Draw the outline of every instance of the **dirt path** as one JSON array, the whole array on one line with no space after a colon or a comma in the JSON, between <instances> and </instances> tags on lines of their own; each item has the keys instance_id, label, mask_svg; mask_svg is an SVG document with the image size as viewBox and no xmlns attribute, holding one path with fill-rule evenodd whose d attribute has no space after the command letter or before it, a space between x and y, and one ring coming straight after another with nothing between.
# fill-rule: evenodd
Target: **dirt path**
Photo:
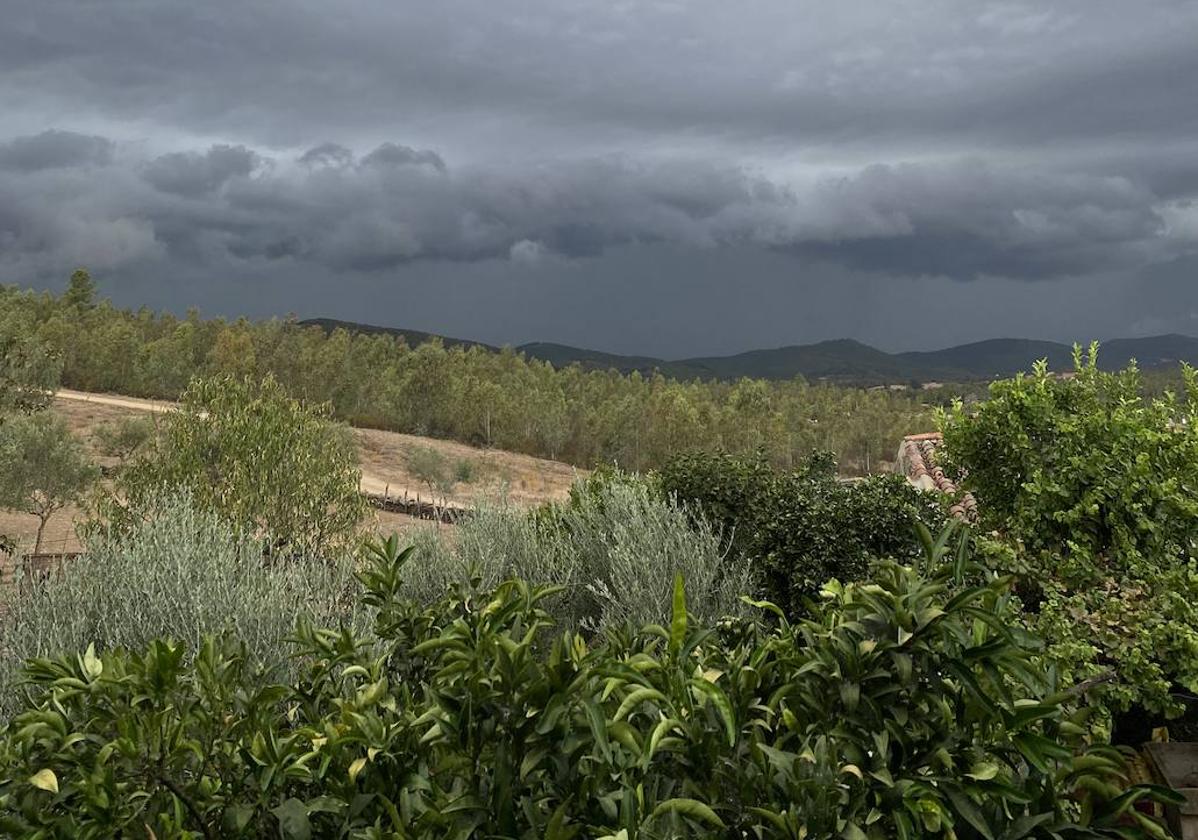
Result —
<instances>
[{"instance_id":1,"label":"dirt path","mask_svg":"<svg viewBox=\"0 0 1198 840\"><path fill-rule=\"evenodd\" d=\"M54 396L58 399L86 402L153 413L158 413L176 410L178 406L176 402L158 401L146 399L76 391L68 389L59 389Z\"/></svg>"}]
</instances>

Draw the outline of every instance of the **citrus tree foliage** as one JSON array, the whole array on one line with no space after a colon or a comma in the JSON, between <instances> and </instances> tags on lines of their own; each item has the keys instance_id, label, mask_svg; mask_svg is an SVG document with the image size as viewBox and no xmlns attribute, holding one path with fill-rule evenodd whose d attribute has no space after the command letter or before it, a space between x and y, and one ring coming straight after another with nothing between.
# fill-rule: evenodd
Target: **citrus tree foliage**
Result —
<instances>
[{"instance_id":1,"label":"citrus tree foliage","mask_svg":"<svg viewBox=\"0 0 1198 840\"><path fill-rule=\"evenodd\" d=\"M182 397L179 410L164 415L150 444L117 475L114 491L100 508L116 518L144 515L166 488L183 489L200 509L215 511L228 519L240 532L269 537L274 550L284 555L324 556L344 547L364 513L364 502L359 492L360 477L353 442L346 429L330 421L326 409L311 406L291 397L271 376L259 381L222 376L195 380Z\"/></svg>"},{"instance_id":2,"label":"citrus tree foliage","mask_svg":"<svg viewBox=\"0 0 1198 840\"><path fill-rule=\"evenodd\" d=\"M1049 676L1035 668L1028 640L1006 631L1006 594L997 582L948 594L952 565L928 571L888 564L872 584L830 588L816 615L798 624L697 626L688 614L682 579L675 581L670 623L593 640L552 632L543 606L556 592L512 580L489 592L464 585L427 610L398 598L405 558L392 540L362 572L366 600L377 612L373 639L302 624L296 636L309 668L295 684L258 686L235 642L208 640L189 667L182 647L159 640L143 650L33 660L27 674L42 694L0 734L0 827L15 836L357 837L656 838L700 837L821 838L1133 838L1162 836L1161 827L1132 808L1138 800L1170 797L1160 789L1127 786L1120 753L1076 741L1082 729Z\"/></svg>"},{"instance_id":3,"label":"citrus tree foliage","mask_svg":"<svg viewBox=\"0 0 1198 840\"><path fill-rule=\"evenodd\" d=\"M773 464L788 468L814 447L838 452L843 470L860 473L882 469L879 461L892 459L903 434L930 426L932 418L922 399L903 392L871 391L795 381L679 382L664 377L571 367L559 370L509 349L500 352L431 342L412 347L392 336L326 332L285 320L259 322L235 321L115 309L108 301L85 305L91 298L85 287L58 298L0 287L0 318L25 324L64 360L63 380L69 387L175 400L193 377L220 374L260 377L271 374L292 394L312 403L330 403L337 418L358 425L447 438L562 460L586 467L607 462L638 471L662 464L681 445L746 454L763 449Z\"/></svg>"},{"instance_id":4,"label":"citrus tree foliage","mask_svg":"<svg viewBox=\"0 0 1198 840\"><path fill-rule=\"evenodd\" d=\"M916 489L898 475L876 475L852 484L837 480L835 459L828 453L813 453L795 470L779 471L762 458L743 458L729 455L697 453L674 457L657 475L663 492L692 507L724 531L733 553L750 561L768 597L792 617L805 613L807 601L830 579L858 580L864 577L872 561L884 557L913 559L922 551L915 529L916 522L938 531L946 519L940 498Z\"/></svg>"},{"instance_id":5,"label":"citrus tree foliage","mask_svg":"<svg viewBox=\"0 0 1198 840\"><path fill-rule=\"evenodd\" d=\"M1140 703L1160 712L1177 708L1169 692L1179 685L1191 693L1198 692L1198 481L1198 390L1193 371L1185 370L1186 395L1144 398L1135 366L1114 375L1096 369L1096 345L1085 354L1076 350L1075 372L1067 379L1052 375L1042 363L1030 374L992 384L989 399L974 407L956 406L943 417L945 442L967 488L975 492L983 525L997 532L1007 548L994 556L1024 576L1023 594L1055 656L1074 676L1094 676L1112 668L1119 679L1109 694L1118 708Z\"/></svg>"},{"instance_id":6,"label":"citrus tree foliage","mask_svg":"<svg viewBox=\"0 0 1198 840\"><path fill-rule=\"evenodd\" d=\"M98 471L87 458L79 441L74 437L61 419L45 412L8 417L0 427L0 507L36 516L39 522L33 552L40 553L45 529L51 516L73 502L77 501L98 477Z\"/></svg>"}]
</instances>

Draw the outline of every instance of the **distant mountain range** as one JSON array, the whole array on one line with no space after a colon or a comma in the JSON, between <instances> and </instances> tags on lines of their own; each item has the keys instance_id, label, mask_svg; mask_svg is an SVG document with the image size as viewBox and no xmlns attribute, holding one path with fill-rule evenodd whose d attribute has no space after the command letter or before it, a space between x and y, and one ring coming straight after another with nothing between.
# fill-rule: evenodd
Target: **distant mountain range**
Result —
<instances>
[{"instance_id":1,"label":"distant mountain range","mask_svg":"<svg viewBox=\"0 0 1198 840\"><path fill-rule=\"evenodd\" d=\"M787 379L800 375L808 379L867 384L944 381L955 382L988 379L1030 369L1035 360L1047 358L1051 370L1066 370L1072 367L1072 347L1066 344L1048 341L1002 338L971 343L934 351L887 353L849 338L730 355L672 360L606 353L559 344L538 342L516 346L517 351L560 367L576 363L591 369L615 369L627 374L636 370L646 375L658 371L667 376L683 379L733 379L744 377ZM1134 357L1142 369L1172 366L1184 361L1198 366L1198 338L1174 334L1150 337L1112 340L1102 343L1099 361L1104 369L1121 369ZM402 336L412 347L438 337L447 346L476 346L495 351L500 348L480 342L447 337L410 329L374 326L323 318L300 322L330 331L339 328L353 332Z\"/></svg>"}]
</instances>

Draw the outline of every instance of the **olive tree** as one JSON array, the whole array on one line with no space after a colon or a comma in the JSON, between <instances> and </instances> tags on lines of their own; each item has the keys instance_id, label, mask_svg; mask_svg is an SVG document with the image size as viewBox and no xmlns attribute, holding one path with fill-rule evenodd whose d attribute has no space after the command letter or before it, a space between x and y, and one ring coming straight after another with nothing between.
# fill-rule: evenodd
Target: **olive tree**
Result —
<instances>
[{"instance_id":1,"label":"olive tree","mask_svg":"<svg viewBox=\"0 0 1198 840\"><path fill-rule=\"evenodd\" d=\"M194 380L182 397L179 410L161 417L158 432L121 471L99 512L117 521L144 516L165 489L184 489L199 508L218 512L240 532L268 539L272 551L285 556L325 556L346 546L365 511L354 444L346 428L331 421L327 406L311 406L291 397L272 376L262 380L222 376Z\"/></svg>"},{"instance_id":2,"label":"olive tree","mask_svg":"<svg viewBox=\"0 0 1198 840\"><path fill-rule=\"evenodd\" d=\"M451 492L455 483L455 476L445 455L439 451L429 446L415 446L408 450L406 461L408 471L415 477L425 483L434 494L438 493L444 498Z\"/></svg>"},{"instance_id":3,"label":"olive tree","mask_svg":"<svg viewBox=\"0 0 1198 840\"><path fill-rule=\"evenodd\" d=\"M48 413L11 416L0 428L0 506L37 516L39 522L33 553L40 552L47 523L54 514L81 497L96 479L98 470L90 463L79 442L69 431L61 419Z\"/></svg>"}]
</instances>

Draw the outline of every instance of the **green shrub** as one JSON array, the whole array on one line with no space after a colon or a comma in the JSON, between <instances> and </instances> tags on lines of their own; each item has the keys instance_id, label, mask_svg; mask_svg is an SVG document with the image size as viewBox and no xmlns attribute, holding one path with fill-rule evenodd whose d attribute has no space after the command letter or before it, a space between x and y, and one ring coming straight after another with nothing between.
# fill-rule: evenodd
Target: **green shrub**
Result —
<instances>
[{"instance_id":1,"label":"green shrub","mask_svg":"<svg viewBox=\"0 0 1198 840\"><path fill-rule=\"evenodd\" d=\"M1035 624L1050 643L1050 652L1069 677L1080 679L1113 671L1118 679L1105 692L1114 709L1143 706L1156 712L1176 712L1180 707L1177 686L1189 694L1198 693L1198 494L1198 384L1192 371L1185 370L1187 397L1144 398L1135 366L1117 374L1097 369L1097 346L1084 357L1077 349L1073 379L1058 378L1039 363L1032 374L994 383L987 401L968 408L958 404L942 418L946 446L967 487L975 493L983 525L997 533L1003 548L993 555L1000 568L1022 575L1022 592Z\"/></svg>"},{"instance_id":2,"label":"green shrub","mask_svg":"<svg viewBox=\"0 0 1198 840\"><path fill-rule=\"evenodd\" d=\"M453 473L454 482L468 484L474 481L476 474L475 466L472 461L465 459L460 459L455 462Z\"/></svg>"},{"instance_id":3,"label":"green shrub","mask_svg":"<svg viewBox=\"0 0 1198 840\"><path fill-rule=\"evenodd\" d=\"M93 432L94 439L100 452L107 456L117 458L120 462L124 462L149 443L155 431L155 424L153 418L141 417L128 417L115 421L98 425Z\"/></svg>"},{"instance_id":4,"label":"green shrub","mask_svg":"<svg viewBox=\"0 0 1198 840\"><path fill-rule=\"evenodd\" d=\"M285 643L300 615L329 626L354 619L356 582L347 563L308 561L273 565L263 562L261 546L247 536L239 536L214 513L196 508L186 496L168 496L153 510L152 521L138 525L128 532L103 532L90 535L84 554L38 585L7 589L0 635L5 640L0 661L0 701L11 702L19 664L27 658L81 650L92 644L102 651L120 647L139 650L157 638L172 638L194 651L204 635L230 630L241 640L251 661L289 674L289 648Z\"/></svg>"},{"instance_id":5,"label":"green shrub","mask_svg":"<svg viewBox=\"0 0 1198 840\"><path fill-rule=\"evenodd\" d=\"M226 377L194 380L183 395L179 410L162 415L158 433L140 455L121 470L100 507L100 516L118 524L144 518L164 487L185 489L198 507L218 513L241 533L270 539L272 553L284 556L334 556L357 543L357 527L367 508L359 490L360 478L353 441L345 428L329 421L327 407L312 407L290 397L272 376L259 381Z\"/></svg>"},{"instance_id":6,"label":"green shrub","mask_svg":"<svg viewBox=\"0 0 1198 840\"><path fill-rule=\"evenodd\" d=\"M775 471L765 460L699 453L679 456L668 462L657 477L663 492L701 512L728 535L733 554L750 561L768 597L792 617L805 613L808 602L829 579L856 580L863 578L872 562L880 558L912 559L921 551L914 527L917 522L937 532L946 520L941 498L915 489L898 475L875 475L852 483L838 480L833 456L816 452L794 472Z\"/></svg>"},{"instance_id":7,"label":"green shrub","mask_svg":"<svg viewBox=\"0 0 1198 840\"><path fill-rule=\"evenodd\" d=\"M630 623L662 622L674 576L681 571L695 595L695 612L707 621L744 611L739 597L757 590L744 561L728 556L719 533L700 518L696 519L639 478L621 474L619 480L599 484L592 480L574 486L569 504L553 505L531 514L506 502L482 502L450 532L428 527L414 536L418 561L408 573L407 592L425 603L440 598L450 584L476 578L487 588L515 576L534 583L561 585L565 590L544 605L565 626L595 629Z\"/></svg>"},{"instance_id":8,"label":"green shrub","mask_svg":"<svg viewBox=\"0 0 1198 840\"><path fill-rule=\"evenodd\" d=\"M296 633L309 668L295 684L260 689L234 643L207 641L189 666L180 647L156 640L142 653L93 653L33 661L27 674L45 693L0 734L0 829L17 836L353 837L668 838L694 837L825 838L1140 838L1164 836L1160 826L1133 810L1136 800L1168 797L1162 790L1127 787L1120 754L1075 743L1076 726L1048 674L1036 670L1028 641L1006 631L1004 592L999 582L949 595L950 567L923 574L912 568L886 564L875 583L832 588L815 616L796 625L732 624L717 638L690 617L681 577L674 584L667 626L613 635L593 647L570 632L552 638L542 605L553 591L511 581L490 592L463 585L427 609L401 599L404 555L392 541L363 572L367 602L377 610L376 640L304 626Z\"/></svg>"}]
</instances>

